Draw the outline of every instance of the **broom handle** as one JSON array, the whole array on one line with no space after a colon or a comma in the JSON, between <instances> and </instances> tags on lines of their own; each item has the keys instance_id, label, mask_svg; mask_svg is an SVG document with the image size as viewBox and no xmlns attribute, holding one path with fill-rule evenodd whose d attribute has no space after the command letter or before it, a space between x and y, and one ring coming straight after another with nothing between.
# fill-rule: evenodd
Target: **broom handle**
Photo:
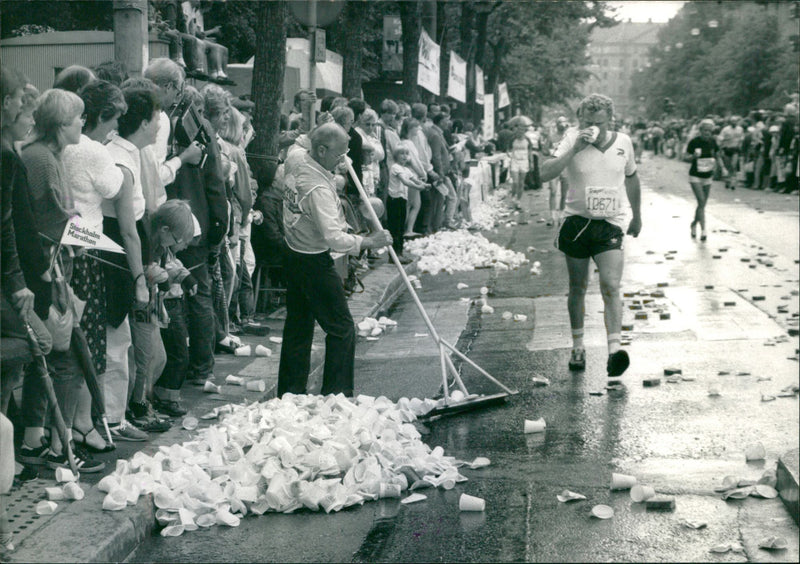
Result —
<instances>
[{"instance_id":1,"label":"broom handle","mask_svg":"<svg viewBox=\"0 0 800 564\"><path fill-rule=\"evenodd\" d=\"M398 270L407 288L423 318L430 334L438 346L441 340L421 301L417 295L413 286L397 256L393 247L390 244L387 248L391 258ZM353 182L357 188L362 201L365 205L375 229L383 229L379 219L376 214L361 183L357 177L351 163L345 158L345 163L349 174Z\"/></svg>"}]
</instances>

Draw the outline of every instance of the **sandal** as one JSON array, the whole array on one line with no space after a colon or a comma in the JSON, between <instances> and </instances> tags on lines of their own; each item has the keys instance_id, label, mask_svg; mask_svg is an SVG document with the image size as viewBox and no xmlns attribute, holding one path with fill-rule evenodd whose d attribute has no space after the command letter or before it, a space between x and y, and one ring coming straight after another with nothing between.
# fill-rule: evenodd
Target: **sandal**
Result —
<instances>
[{"instance_id":1,"label":"sandal","mask_svg":"<svg viewBox=\"0 0 800 564\"><path fill-rule=\"evenodd\" d=\"M106 453L114 451L116 447L114 444L108 444L94 427L89 432L84 432L74 428L72 429L73 437L73 442L84 446L88 450L95 453ZM96 433L104 445L101 449L89 443L87 439L93 432Z\"/></svg>"}]
</instances>

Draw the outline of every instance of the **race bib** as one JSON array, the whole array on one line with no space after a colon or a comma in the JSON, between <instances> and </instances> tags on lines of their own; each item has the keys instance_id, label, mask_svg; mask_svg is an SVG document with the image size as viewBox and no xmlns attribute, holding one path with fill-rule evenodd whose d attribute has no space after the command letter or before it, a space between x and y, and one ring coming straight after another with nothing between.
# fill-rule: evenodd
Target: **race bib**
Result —
<instances>
[{"instance_id":1,"label":"race bib","mask_svg":"<svg viewBox=\"0 0 800 564\"><path fill-rule=\"evenodd\" d=\"M697 171L703 173L710 172L714 170L717 161L713 158L697 158Z\"/></svg>"},{"instance_id":2,"label":"race bib","mask_svg":"<svg viewBox=\"0 0 800 564\"><path fill-rule=\"evenodd\" d=\"M601 218L614 217L620 213L619 191L616 187L586 186L586 207L587 211L592 217Z\"/></svg>"}]
</instances>

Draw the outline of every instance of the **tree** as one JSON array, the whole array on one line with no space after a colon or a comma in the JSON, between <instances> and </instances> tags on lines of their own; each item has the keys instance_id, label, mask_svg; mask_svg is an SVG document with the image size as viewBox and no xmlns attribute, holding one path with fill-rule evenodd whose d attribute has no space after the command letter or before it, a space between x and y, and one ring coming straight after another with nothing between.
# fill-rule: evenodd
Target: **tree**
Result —
<instances>
[{"instance_id":1,"label":"tree","mask_svg":"<svg viewBox=\"0 0 800 564\"><path fill-rule=\"evenodd\" d=\"M285 0L258 2L256 14L257 29L264 30L255 46L252 87L252 98L255 104L253 124L257 135L252 142L251 151L258 155L275 157L278 153L277 135L279 131L281 102L283 95L283 88L286 57L286 27L287 13Z\"/></svg>"},{"instance_id":2,"label":"tree","mask_svg":"<svg viewBox=\"0 0 800 564\"><path fill-rule=\"evenodd\" d=\"M92 0L67 0L56 2L44 2L37 0L1 0L2 20L0 20L0 37L5 38L14 36L22 26L46 26L58 31L93 30L102 30L111 31L113 27L113 4L111 0L96 1Z\"/></svg>"},{"instance_id":3,"label":"tree","mask_svg":"<svg viewBox=\"0 0 800 564\"><path fill-rule=\"evenodd\" d=\"M343 59L343 77L342 88L343 96L349 98L360 97L361 93L362 73L362 55L364 40L365 19L367 12L367 6L365 2L347 2L344 11L344 49L342 53Z\"/></svg>"},{"instance_id":4,"label":"tree","mask_svg":"<svg viewBox=\"0 0 800 564\"><path fill-rule=\"evenodd\" d=\"M398 2L401 19L403 50L403 99L410 103L419 102L420 94L417 84L418 73L419 41L421 33L421 3L416 1Z\"/></svg>"}]
</instances>

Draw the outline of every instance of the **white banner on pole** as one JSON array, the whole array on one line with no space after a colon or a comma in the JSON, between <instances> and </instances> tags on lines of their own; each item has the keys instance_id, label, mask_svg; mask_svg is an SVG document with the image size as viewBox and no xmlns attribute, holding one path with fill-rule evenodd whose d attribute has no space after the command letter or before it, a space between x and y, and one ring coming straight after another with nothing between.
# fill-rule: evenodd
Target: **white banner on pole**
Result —
<instances>
[{"instance_id":1,"label":"white banner on pole","mask_svg":"<svg viewBox=\"0 0 800 564\"><path fill-rule=\"evenodd\" d=\"M439 72L440 46L433 41L423 29L420 35L419 46L418 84L435 95L440 95L440 77Z\"/></svg>"},{"instance_id":2,"label":"white banner on pole","mask_svg":"<svg viewBox=\"0 0 800 564\"><path fill-rule=\"evenodd\" d=\"M475 82L476 96L475 103L483 105L484 103L484 98L485 94L484 87L484 74L482 69L477 65L475 65Z\"/></svg>"},{"instance_id":3,"label":"white banner on pole","mask_svg":"<svg viewBox=\"0 0 800 564\"><path fill-rule=\"evenodd\" d=\"M447 95L463 103L466 103L466 88L467 66L467 62L451 50L450 55L448 86L448 91Z\"/></svg>"},{"instance_id":4,"label":"white banner on pole","mask_svg":"<svg viewBox=\"0 0 800 564\"><path fill-rule=\"evenodd\" d=\"M495 135L494 128L494 94L485 94L484 99L483 136L485 140L493 139Z\"/></svg>"},{"instance_id":5,"label":"white banner on pole","mask_svg":"<svg viewBox=\"0 0 800 564\"><path fill-rule=\"evenodd\" d=\"M507 87L507 83L503 82L498 85L498 109L500 109L510 105L510 100Z\"/></svg>"}]
</instances>

